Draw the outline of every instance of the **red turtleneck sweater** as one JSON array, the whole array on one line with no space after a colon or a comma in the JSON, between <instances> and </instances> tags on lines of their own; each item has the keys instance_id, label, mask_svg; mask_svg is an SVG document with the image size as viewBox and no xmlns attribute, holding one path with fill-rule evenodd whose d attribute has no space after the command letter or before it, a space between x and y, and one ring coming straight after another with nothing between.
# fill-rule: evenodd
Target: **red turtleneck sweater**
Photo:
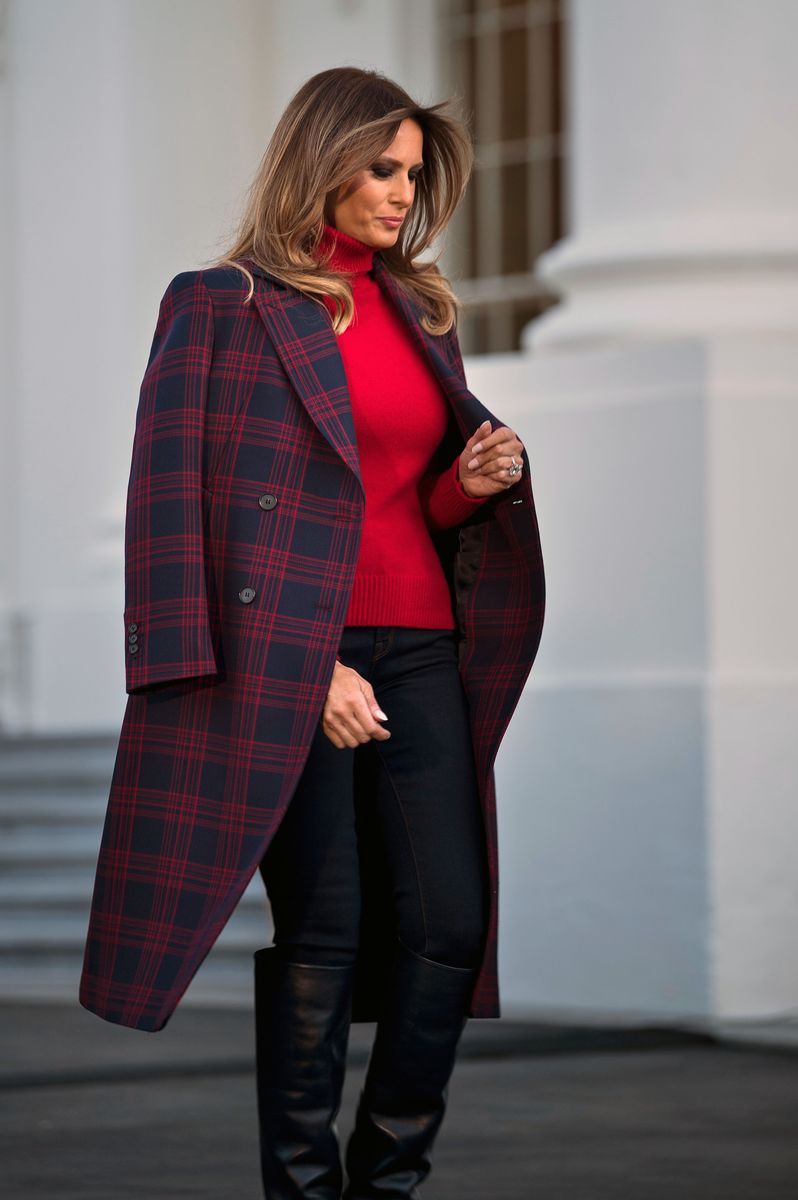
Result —
<instances>
[{"instance_id":1,"label":"red turtleneck sweater","mask_svg":"<svg viewBox=\"0 0 798 1200\"><path fill-rule=\"evenodd\" d=\"M448 586L429 532L458 525L486 499L469 497L458 479L459 457L440 475L427 474L429 463L446 430L449 403L402 317L371 274L374 248L325 223L321 248L334 248L330 267L351 274L355 312L351 325L337 337L348 383L365 494L364 521L353 589L345 620L345 625L389 625L451 629L455 626ZM332 300L324 299L332 316Z\"/></svg>"}]
</instances>

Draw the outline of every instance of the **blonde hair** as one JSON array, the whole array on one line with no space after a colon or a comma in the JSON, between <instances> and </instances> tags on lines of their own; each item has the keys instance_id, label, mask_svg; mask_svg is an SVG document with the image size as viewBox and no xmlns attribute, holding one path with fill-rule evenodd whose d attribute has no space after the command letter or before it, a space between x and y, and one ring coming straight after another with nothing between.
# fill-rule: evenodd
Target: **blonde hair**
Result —
<instances>
[{"instance_id":1,"label":"blonde hair","mask_svg":"<svg viewBox=\"0 0 798 1200\"><path fill-rule=\"evenodd\" d=\"M325 203L358 172L373 165L391 143L405 117L419 122L424 138L424 169L419 173L415 196L394 245L378 251L399 286L422 307L421 323L430 334L443 335L455 325L459 303L436 261L415 262L447 225L462 198L473 168L474 153L470 134L452 99L427 107L417 104L400 86L377 71L338 66L313 75L293 96L278 122L249 189L231 247L210 265L234 267L250 282L246 302L254 295L254 277L240 259L249 259L272 276L314 299L329 295L336 303L333 327L337 334L347 328L355 314L351 286L345 275L327 269L319 248L325 221Z\"/></svg>"}]
</instances>

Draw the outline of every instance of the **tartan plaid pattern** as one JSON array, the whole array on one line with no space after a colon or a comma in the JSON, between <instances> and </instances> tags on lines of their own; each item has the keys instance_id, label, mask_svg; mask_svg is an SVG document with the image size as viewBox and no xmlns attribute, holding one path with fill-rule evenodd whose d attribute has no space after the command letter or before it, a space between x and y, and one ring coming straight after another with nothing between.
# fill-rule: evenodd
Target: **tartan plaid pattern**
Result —
<instances>
[{"instance_id":1,"label":"tartan plaid pattern","mask_svg":"<svg viewBox=\"0 0 798 1200\"><path fill-rule=\"evenodd\" d=\"M165 1025L239 901L285 812L309 752L331 679L356 565L364 503L355 433L342 360L326 309L251 264L257 289L248 305L244 277L226 267L180 273L163 295L136 416L126 510L124 642L127 698L100 844L79 989L80 1004L106 1020L152 1032ZM497 970L498 862L494 760L537 653L544 618L544 573L527 453L520 482L484 503L461 525L431 535L448 579L457 623L460 669L469 705L491 874L492 912L483 960L468 1010L471 1017L500 1016ZM374 274L411 329L450 404L449 424L429 471L444 471L482 420L501 423L468 389L455 331L436 339L422 329L419 309L375 254ZM377 942L364 938L355 979L353 1020L376 1020L385 979L378 953L388 945L389 911L375 907Z\"/></svg>"}]
</instances>

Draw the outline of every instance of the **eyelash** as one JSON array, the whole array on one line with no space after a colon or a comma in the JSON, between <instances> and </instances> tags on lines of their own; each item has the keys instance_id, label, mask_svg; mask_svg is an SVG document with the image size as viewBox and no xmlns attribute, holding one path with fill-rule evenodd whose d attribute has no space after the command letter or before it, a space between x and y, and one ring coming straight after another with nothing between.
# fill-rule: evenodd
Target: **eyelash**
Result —
<instances>
[{"instance_id":1,"label":"eyelash","mask_svg":"<svg viewBox=\"0 0 798 1200\"><path fill-rule=\"evenodd\" d=\"M390 168L384 167L373 167L372 172L379 178L388 178L392 172ZM416 183L421 173L420 171L410 176L411 181Z\"/></svg>"}]
</instances>

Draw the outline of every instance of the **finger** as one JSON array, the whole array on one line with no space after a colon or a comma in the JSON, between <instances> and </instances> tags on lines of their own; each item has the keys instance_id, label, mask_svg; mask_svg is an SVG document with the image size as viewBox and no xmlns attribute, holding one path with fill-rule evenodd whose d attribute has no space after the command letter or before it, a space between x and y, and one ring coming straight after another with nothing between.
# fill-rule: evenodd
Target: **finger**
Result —
<instances>
[{"instance_id":1,"label":"finger","mask_svg":"<svg viewBox=\"0 0 798 1200\"><path fill-rule=\"evenodd\" d=\"M471 436L466 443L465 450L473 451L474 446L482 437L483 441L490 433L490 421L486 420L479 426Z\"/></svg>"},{"instance_id":2,"label":"finger","mask_svg":"<svg viewBox=\"0 0 798 1200\"><path fill-rule=\"evenodd\" d=\"M523 443L513 435L507 436L506 435L500 439L490 447L488 452L494 455L518 456L523 450Z\"/></svg>"},{"instance_id":3,"label":"finger","mask_svg":"<svg viewBox=\"0 0 798 1200\"><path fill-rule=\"evenodd\" d=\"M370 738L356 717L353 713L339 716L338 721L338 727L341 734L354 739L354 744L365 744Z\"/></svg>"},{"instance_id":4,"label":"finger","mask_svg":"<svg viewBox=\"0 0 798 1200\"><path fill-rule=\"evenodd\" d=\"M518 460L522 455L523 445L517 441L510 441L508 442L503 442L489 449L485 450L478 455L478 461L480 465L493 462L502 457L507 458L510 466L509 460L514 457Z\"/></svg>"},{"instance_id":5,"label":"finger","mask_svg":"<svg viewBox=\"0 0 798 1200\"><path fill-rule=\"evenodd\" d=\"M334 746L339 749L347 748L347 744L332 725L325 718L322 722L322 728L324 733Z\"/></svg>"},{"instance_id":6,"label":"finger","mask_svg":"<svg viewBox=\"0 0 798 1200\"><path fill-rule=\"evenodd\" d=\"M480 453L479 446L482 449L488 449L504 441L516 440L514 432L505 426L500 426L483 437L479 441L473 448L476 452Z\"/></svg>"},{"instance_id":7,"label":"finger","mask_svg":"<svg viewBox=\"0 0 798 1200\"><path fill-rule=\"evenodd\" d=\"M375 721L388 721L388 715L382 710L371 685L367 681L363 680L360 685L360 689L366 704L368 718L364 724L365 732L374 738L386 732L382 724L375 724Z\"/></svg>"},{"instance_id":8,"label":"finger","mask_svg":"<svg viewBox=\"0 0 798 1200\"><path fill-rule=\"evenodd\" d=\"M357 746L361 744L353 735L347 732L339 735L342 742L342 748L357 748Z\"/></svg>"},{"instance_id":9,"label":"finger","mask_svg":"<svg viewBox=\"0 0 798 1200\"><path fill-rule=\"evenodd\" d=\"M502 455L482 465L481 474L488 476L497 476L501 479L507 477L507 470L513 466L512 456ZM513 481L520 477L521 473L519 471L516 475L509 477ZM516 455L516 465L519 461Z\"/></svg>"},{"instance_id":10,"label":"finger","mask_svg":"<svg viewBox=\"0 0 798 1200\"><path fill-rule=\"evenodd\" d=\"M355 748L364 743L366 739L359 738L341 723L337 722L334 728L336 734L341 741L343 745L349 748Z\"/></svg>"},{"instance_id":11,"label":"finger","mask_svg":"<svg viewBox=\"0 0 798 1200\"><path fill-rule=\"evenodd\" d=\"M362 744L373 736L385 741L391 734L375 722L378 715L383 721L389 719L380 707L370 684L351 668L347 668L349 679L340 691L336 690L328 701L327 715L329 720L334 723L339 735L354 739L356 744Z\"/></svg>"},{"instance_id":12,"label":"finger","mask_svg":"<svg viewBox=\"0 0 798 1200\"><path fill-rule=\"evenodd\" d=\"M474 471L487 462L493 461L499 456L519 456L523 448L521 443L516 439L504 440L486 446L483 441L483 450L473 450L473 456L468 463L469 470Z\"/></svg>"},{"instance_id":13,"label":"finger","mask_svg":"<svg viewBox=\"0 0 798 1200\"><path fill-rule=\"evenodd\" d=\"M347 745L351 746L359 744L365 739L359 722L354 714L354 702L350 694L336 697L328 702L325 712L325 719L329 730L337 735Z\"/></svg>"},{"instance_id":14,"label":"finger","mask_svg":"<svg viewBox=\"0 0 798 1200\"><path fill-rule=\"evenodd\" d=\"M388 715L382 710L370 684L365 683L365 686L361 685L361 691L365 697L371 715L379 720L388 720Z\"/></svg>"},{"instance_id":15,"label":"finger","mask_svg":"<svg viewBox=\"0 0 798 1200\"><path fill-rule=\"evenodd\" d=\"M388 732L375 719L370 710L366 696L361 692L360 696L355 699L347 715L347 725L361 740L369 740L373 737L382 735Z\"/></svg>"},{"instance_id":16,"label":"finger","mask_svg":"<svg viewBox=\"0 0 798 1200\"><path fill-rule=\"evenodd\" d=\"M517 467L519 463L523 466L522 456L513 450L503 450L499 454L495 454L482 458L482 470L496 470L498 464L499 467L511 467L514 459Z\"/></svg>"}]
</instances>

